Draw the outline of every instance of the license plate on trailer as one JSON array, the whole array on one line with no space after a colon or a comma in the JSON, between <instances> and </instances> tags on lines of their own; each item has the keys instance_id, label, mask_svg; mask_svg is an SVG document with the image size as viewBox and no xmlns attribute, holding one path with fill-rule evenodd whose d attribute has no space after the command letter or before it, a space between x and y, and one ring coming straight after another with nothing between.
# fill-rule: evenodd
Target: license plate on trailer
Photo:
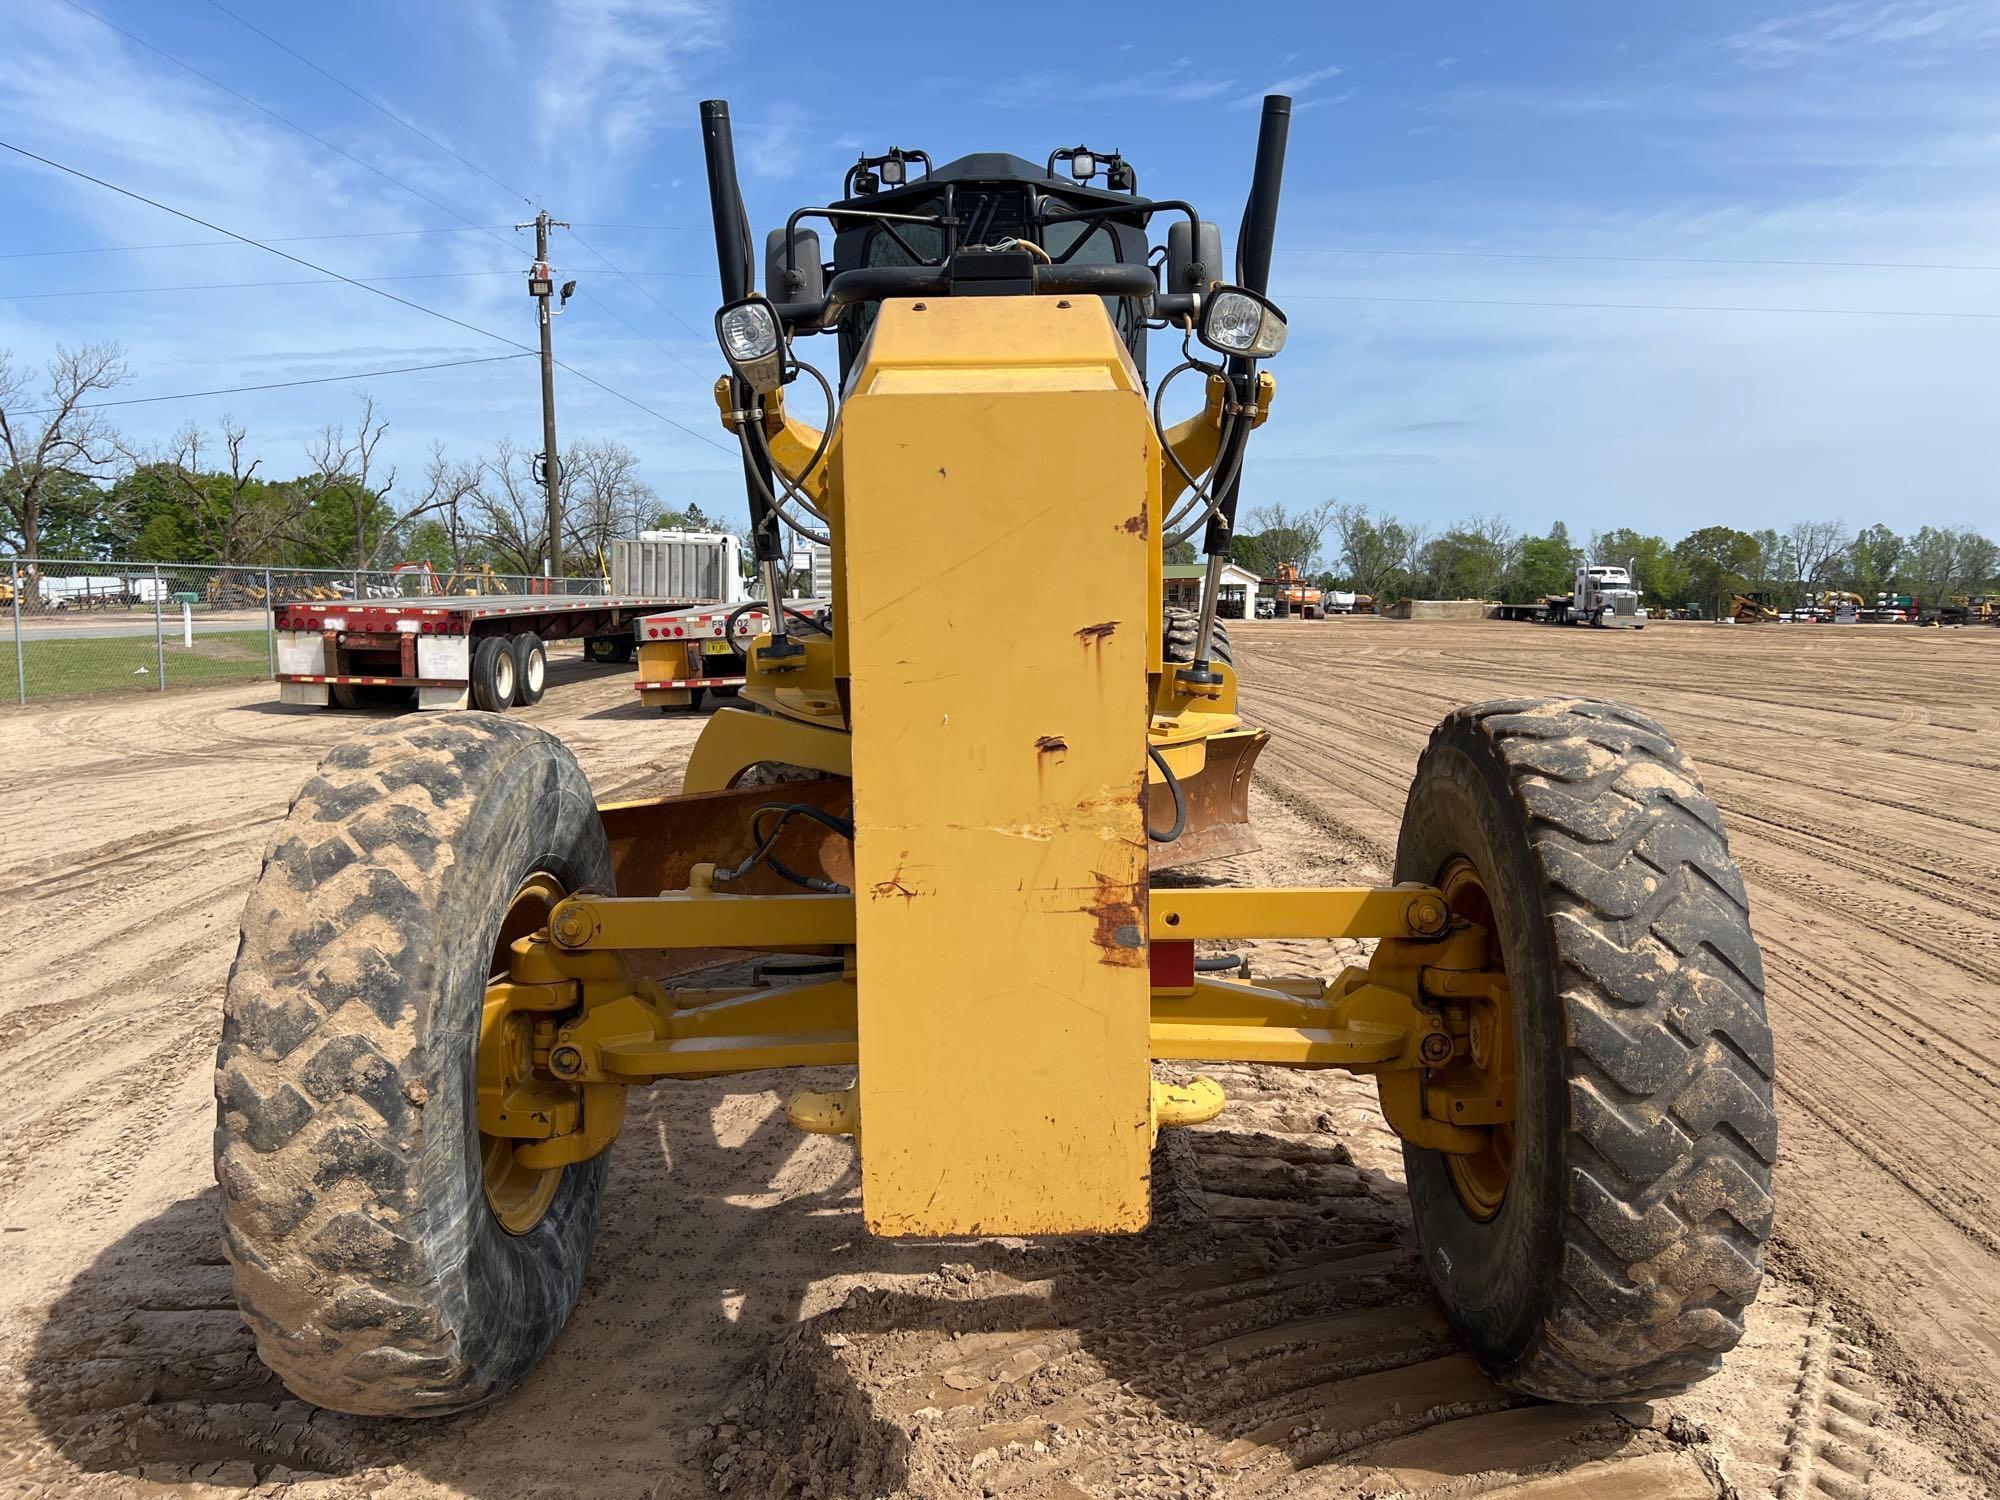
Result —
<instances>
[{"instance_id":1,"label":"license plate on trailer","mask_svg":"<svg viewBox=\"0 0 2000 1500\"><path fill-rule=\"evenodd\" d=\"M703 642L703 654L708 655L731 655L734 649L728 641L719 639Z\"/></svg>"}]
</instances>

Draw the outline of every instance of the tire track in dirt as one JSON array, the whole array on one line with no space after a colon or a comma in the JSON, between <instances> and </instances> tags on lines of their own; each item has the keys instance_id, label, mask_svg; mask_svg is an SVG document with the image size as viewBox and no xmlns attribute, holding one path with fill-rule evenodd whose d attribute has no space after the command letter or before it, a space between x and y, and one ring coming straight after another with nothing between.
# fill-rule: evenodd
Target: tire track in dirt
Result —
<instances>
[{"instance_id":1,"label":"tire track in dirt","mask_svg":"<svg viewBox=\"0 0 2000 1500\"><path fill-rule=\"evenodd\" d=\"M342 718L266 714L248 691L65 713L78 744L0 723L0 760L42 791L83 763L108 771L51 804L62 858L109 861L58 895L13 850L0 863L35 945L0 958L0 1064L92 1069L90 1088L23 1132L22 1175L0 1185L0 1228L21 1272L1 1289L0 1466L29 1495L144 1493L161 1484L283 1485L298 1496L756 1493L788 1463L828 1494L1081 1496L1499 1494L1536 1500L1772 1494L1793 1469L1805 1493L1824 1493L1867 1452L1873 1494L1972 1492L1934 1450L1973 1418L1947 1410L1913 1434L1897 1393L1850 1434L1880 1330L1865 1320L1836 1338L1830 1224L1853 1200L1806 1196L1801 1228L1827 1259L1768 1279L1743 1347L1715 1381L1650 1408L1581 1411L1526 1403L1497 1390L1455 1348L1412 1252L1397 1149L1365 1080L1242 1066L1218 1070L1233 1104L1214 1125L1167 1133L1154 1160L1158 1223L1141 1237L1048 1242L876 1242L862 1235L851 1142L792 1133L777 1091L839 1085L839 1075L741 1078L637 1093L613 1159L607 1225L571 1328L518 1395L486 1410L434 1423L358 1423L292 1401L263 1371L231 1304L208 1173L209 1057L236 913L268 832ZM1504 633L1469 672L1452 660L1459 633L1341 625L1296 652L1278 627L1250 634L1286 646L1298 689L1249 706L1289 728L1261 765L1255 803L1267 847L1214 873L1264 883L1340 883L1384 874L1405 784L1438 705L1519 689ZM636 711L624 673L564 683L530 717L562 732L603 792L666 789L699 721ZM180 862L201 840L159 849L138 880L113 841L175 837L188 823L180 802L243 828L214 859ZM1247 944L1257 972L1325 972L1363 952L1358 944ZM1410 641L1374 655L1412 683L1393 693L1322 657L1329 643ZM1816 1172L1853 1172L1846 1146L1808 1114ZM1895 1068L1908 1068L1916 1010L1897 1019ZM189 752L151 727L185 711ZM231 740L256 752L220 778Z\"/></svg>"},{"instance_id":2,"label":"tire track in dirt","mask_svg":"<svg viewBox=\"0 0 2000 1500\"><path fill-rule=\"evenodd\" d=\"M1479 697L1580 693L1630 702L1662 719L1693 754L1728 824L1765 952L1782 1103L1779 1232L1828 1291L1859 1312L1871 1338L1892 1343L1890 1365L1920 1403L1935 1401L1965 1453L1990 1481L2000 1426L1990 1414L2000 1362L2000 1129L2000 904L1993 899L2000 796L1979 704L2000 700L2000 634L1989 632L1819 631L1670 626L1618 638L1494 625L1438 627L1342 620L1318 629L1270 624L1240 631L1247 713L1281 732L1322 736L1311 751L1274 744L1259 768L1300 796L1335 800L1341 820L1391 831L1400 808L1386 764L1412 765L1433 713ZM1442 648L1404 651L1388 667L1378 644L1385 636Z\"/></svg>"}]
</instances>

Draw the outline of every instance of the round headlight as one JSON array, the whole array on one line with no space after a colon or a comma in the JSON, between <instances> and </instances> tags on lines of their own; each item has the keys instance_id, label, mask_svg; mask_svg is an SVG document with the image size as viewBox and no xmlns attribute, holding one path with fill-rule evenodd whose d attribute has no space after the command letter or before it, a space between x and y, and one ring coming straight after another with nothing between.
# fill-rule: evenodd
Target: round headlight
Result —
<instances>
[{"instance_id":1,"label":"round headlight","mask_svg":"<svg viewBox=\"0 0 2000 1500\"><path fill-rule=\"evenodd\" d=\"M733 363L744 364L768 358L777 351L779 339L778 325L772 309L764 302L748 302L726 309L719 318L719 330L725 353Z\"/></svg>"},{"instance_id":2,"label":"round headlight","mask_svg":"<svg viewBox=\"0 0 2000 1500\"><path fill-rule=\"evenodd\" d=\"M1240 287L1218 287L1204 301L1199 337L1210 347L1226 354L1255 358L1271 357L1283 348L1288 330L1283 314L1269 300Z\"/></svg>"}]
</instances>

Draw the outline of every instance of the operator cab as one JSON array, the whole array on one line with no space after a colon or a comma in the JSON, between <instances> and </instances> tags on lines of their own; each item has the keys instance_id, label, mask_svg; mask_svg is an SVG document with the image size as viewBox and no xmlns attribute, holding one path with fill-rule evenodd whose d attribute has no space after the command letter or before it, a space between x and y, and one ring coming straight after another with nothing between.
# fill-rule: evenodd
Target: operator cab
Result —
<instances>
[{"instance_id":1,"label":"operator cab","mask_svg":"<svg viewBox=\"0 0 2000 1500\"><path fill-rule=\"evenodd\" d=\"M923 174L898 186L874 187L877 170L894 163L866 158L847 174L846 196L828 208L835 229L831 273L870 268L937 266L951 271L951 295L1031 293L1033 265L1125 266L1149 275L1147 227L1155 205L1131 191L1115 192L1061 176L1055 170L1007 153L976 153L932 169L923 153L909 153L905 159L922 158ZM1104 304L1143 378L1145 370L1145 307L1141 298L1106 294ZM843 382L857 357L879 308L879 298L846 308L838 327ZM1104 162L1116 181L1137 179L1122 162L1087 153L1085 170ZM931 223L845 216L842 212L905 215ZM1087 212L1097 217L1064 219L1059 216Z\"/></svg>"}]
</instances>

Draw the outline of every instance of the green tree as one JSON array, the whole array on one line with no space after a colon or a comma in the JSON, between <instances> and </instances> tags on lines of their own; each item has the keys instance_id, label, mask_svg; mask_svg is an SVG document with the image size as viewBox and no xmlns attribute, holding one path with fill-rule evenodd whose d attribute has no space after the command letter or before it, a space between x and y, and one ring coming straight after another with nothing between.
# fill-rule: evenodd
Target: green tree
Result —
<instances>
[{"instance_id":1,"label":"green tree","mask_svg":"<svg viewBox=\"0 0 2000 1500\"><path fill-rule=\"evenodd\" d=\"M1858 532L1847 548L1844 587L1869 599L1891 588L1904 547L1902 539L1885 525L1878 523Z\"/></svg>"},{"instance_id":2,"label":"green tree","mask_svg":"<svg viewBox=\"0 0 2000 1500\"><path fill-rule=\"evenodd\" d=\"M1763 550L1756 536L1729 527L1712 526L1699 529L1677 542L1672 553L1688 569L1688 587L1694 596L1719 615L1730 595L1751 586L1761 567Z\"/></svg>"},{"instance_id":3,"label":"green tree","mask_svg":"<svg viewBox=\"0 0 2000 1500\"><path fill-rule=\"evenodd\" d=\"M1503 592L1504 602L1530 604L1546 595L1564 593L1572 586L1578 553L1563 523L1556 521L1547 536L1524 538L1519 545L1515 566Z\"/></svg>"},{"instance_id":4,"label":"green tree","mask_svg":"<svg viewBox=\"0 0 2000 1500\"><path fill-rule=\"evenodd\" d=\"M1376 516L1364 505L1343 502L1335 505L1328 518L1337 550L1337 568L1343 586L1384 601L1402 590L1405 579L1405 557L1410 548L1410 534L1403 524L1390 516Z\"/></svg>"},{"instance_id":5,"label":"green tree","mask_svg":"<svg viewBox=\"0 0 2000 1500\"><path fill-rule=\"evenodd\" d=\"M1593 536L1591 561L1609 565L1629 565L1633 571L1634 584L1649 609L1676 607L1686 602L1690 574L1688 566L1663 538L1639 533L1629 527L1616 529Z\"/></svg>"}]
</instances>

